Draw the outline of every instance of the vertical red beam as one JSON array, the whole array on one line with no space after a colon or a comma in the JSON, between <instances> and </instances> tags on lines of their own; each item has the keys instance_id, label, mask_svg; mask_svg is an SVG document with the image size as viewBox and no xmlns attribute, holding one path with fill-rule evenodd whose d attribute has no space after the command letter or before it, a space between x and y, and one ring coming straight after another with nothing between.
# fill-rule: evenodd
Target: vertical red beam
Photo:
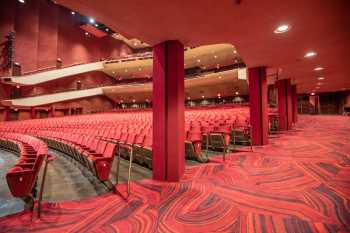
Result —
<instances>
[{"instance_id":1,"label":"vertical red beam","mask_svg":"<svg viewBox=\"0 0 350 233\"><path fill-rule=\"evenodd\" d=\"M35 107L31 107L31 119L36 119L36 111Z\"/></svg>"},{"instance_id":2,"label":"vertical red beam","mask_svg":"<svg viewBox=\"0 0 350 233\"><path fill-rule=\"evenodd\" d=\"M4 121L8 121L9 120L10 108L9 107L5 107L4 112Z\"/></svg>"},{"instance_id":3,"label":"vertical red beam","mask_svg":"<svg viewBox=\"0 0 350 233\"><path fill-rule=\"evenodd\" d=\"M55 117L55 107L53 106L51 106L49 110L49 117Z\"/></svg>"},{"instance_id":4,"label":"vertical red beam","mask_svg":"<svg viewBox=\"0 0 350 233\"><path fill-rule=\"evenodd\" d=\"M298 102L297 89L296 85L292 85L292 105L293 119L293 123L296 123L297 122L298 110Z\"/></svg>"},{"instance_id":5,"label":"vertical red beam","mask_svg":"<svg viewBox=\"0 0 350 233\"><path fill-rule=\"evenodd\" d=\"M291 80L289 79L282 79L284 80L279 80L275 83L278 89L278 102L279 122L279 129L282 130L288 130L292 128L292 120L293 116L292 107L292 93Z\"/></svg>"},{"instance_id":6,"label":"vertical red beam","mask_svg":"<svg viewBox=\"0 0 350 233\"><path fill-rule=\"evenodd\" d=\"M153 161L153 178L157 180L172 181L179 181L183 175L185 166L184 141L185 137L184 126L184 46L178 41L166 41L154 46L153 51Z\"/></svg>"},{"instance_id":7,"label":"vertical red beam","mask_svg":"<svg viewBox=\"0 0 350 233\"><path fill-rule=\"evenodd\" d=\"M266 71L266 67L257 67L253 68L249 68L248 72L249 80L249 88L250 110L250 120L252 128L252 139L253 145L263 145L268 144L268 103L267 90Z\"/></svg>"}]
</instances>

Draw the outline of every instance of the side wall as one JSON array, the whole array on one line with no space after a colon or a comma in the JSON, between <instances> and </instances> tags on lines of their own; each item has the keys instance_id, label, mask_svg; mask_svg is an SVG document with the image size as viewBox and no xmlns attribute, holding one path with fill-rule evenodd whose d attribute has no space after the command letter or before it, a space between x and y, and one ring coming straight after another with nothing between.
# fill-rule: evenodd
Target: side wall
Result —
<instances>
[{"instance_id":1,"label":"side wall","mask_svg":"<svg viewBox=\"0 0 350 233\"><path fill-rule=\"evenodd\" d=\"M15 32L15 44L13 56L13 62L19 63L21 67L21 73L23 74L56 68L58 59L62 61L62 67L68 66L106 59L118 58L134 52L127 45L109 36L98 38L91 35L86 37L85 31L80 28L80 19L78 15L72 15L70 10L55 4L48 0L33 0L27 1L24 5L15 0L1 0L0 5L0 77L12 75L12 71L7 64L7 40L6 36L11 32ZM69 77L64 79L38 85L34 87L24 87L19 89L22 97L37 95L47 94L80 88L82 89L113 84L115 80L101 72L90 72L85 74ZM83 113L90 112L101 111L101 109L112 108L113 104L110 100L104 97L94 97L91 99L73 101L75 108L83 108ZM10 93L17 87L6 86L0 83L0 100L10 98ZM22 114L19 108L18 119L24 119L28 118L28 110L22 110L26 112ZM0 106L0 122L4 117L4 106ZM60 103L61 107L65 108L69 108L71 103Z\"/></svg>"}]
</instances>

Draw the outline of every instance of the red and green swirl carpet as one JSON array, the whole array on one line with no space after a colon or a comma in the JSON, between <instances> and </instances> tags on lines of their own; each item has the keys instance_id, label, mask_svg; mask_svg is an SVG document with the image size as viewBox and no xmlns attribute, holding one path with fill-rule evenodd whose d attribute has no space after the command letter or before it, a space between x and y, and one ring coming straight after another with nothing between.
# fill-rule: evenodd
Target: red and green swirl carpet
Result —
<instances>
[{"instance_id":1,"label":"red and green swirl carpet","mask_svg":"<svg viewBox=\"0 0 350 233\"><path fill-rule=\"evenodd\" d=\"M25 212L0 218L0 232L116 232L120 233L155 232L177 232L194 233L215 232L248 233L339 233L350 232L350 118L337 116L300 116L300 121L292 131L286 132L270 140L270 145L263 147L255 147L253 152L232 153L224 164L219 156L215 158L208 164L187 168L185 176L180 183L163 183L147 180L132 183L132 195L126 200L115 194L108 194L85 200L56 203L46 203L43 209L42 219L31 221L31 213ZM125 190L120 192L125 196Z\"/></svg>"}]
</instances>

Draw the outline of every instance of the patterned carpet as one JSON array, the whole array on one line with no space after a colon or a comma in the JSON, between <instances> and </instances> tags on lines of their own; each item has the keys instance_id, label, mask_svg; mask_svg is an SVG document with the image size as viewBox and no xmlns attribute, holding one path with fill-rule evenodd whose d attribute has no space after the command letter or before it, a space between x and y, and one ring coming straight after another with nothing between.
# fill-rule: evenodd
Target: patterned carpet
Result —
<instances>
[{"instance_id":1,"label":"patterned carpet","mask_svg":"<svg viewBox=\"0 0 350 233\"><path fill-rule=\"evenodd\" d=\"M212 159L211 163L187 168L183 181L179 183L162 183L148 180L132 183L132 194L127 201L116 194L107 194L94 198L77 201L70 201L59 203L47 203L44 208L42 219L31 221L31 215L24 212L6 217L0 218L0 232L147 232L173 232L200 233L207 232L276 233L341 233L350 232L350 118L331 116L301 116L297 128L270 140L270 145L263 147L255 147L253 152L232 153L224 164L219 156ZM125 187L118 186L121 194L125 196Z\"/></svg>"}]
</instances>

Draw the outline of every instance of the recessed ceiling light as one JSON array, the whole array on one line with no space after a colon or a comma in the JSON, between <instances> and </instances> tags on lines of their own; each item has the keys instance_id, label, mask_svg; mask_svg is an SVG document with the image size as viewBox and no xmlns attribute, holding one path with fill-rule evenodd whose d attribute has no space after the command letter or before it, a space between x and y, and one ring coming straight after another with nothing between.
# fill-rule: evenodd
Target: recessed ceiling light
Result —
<instances>
[{"instance_id":1,"label":"recessed ceiling light","mask_svg":"<svg viewBox=\"0 0 350 233\"><path fill-rule=\"evenodd\" d=\"M95 19L93 18L89 18L89 22L92 24L96 23L95 22Z\"/></svg>"},{"instance_id":2,"label":"recessed ceiling light","mask_svg":"<svg viewBox=\"0 0 350 233\"><path fill-rule=\"evenodd\" d=\"M220 92L219 94L218 92L217 96L221 96Z\"/></svg>"},{"instance_id":3,"label":"recessed ceiling light","mask_svg":"<svg viewBox=\"0 0 350 233\"><path fill-rule=\"evenodd\" d=\"M316 79L320 80L324 80L326 78L322 77L319 77Z\"/></svg>"},{"instance_id":4,"label":"recessed ceiling light","mask_svg":"<svg viewBox=\"0 0 350 233\"><path fill-rule=\"evenodd\" d=\"M220 79L223 77L221 76L217 77Z\"/></svg>"},{"instance_id":5,"label":"recessed ceiling light","mask_svg":"<svg viewBox=\"0 0 350 233\"><path fill-rule=\"evenodd\" d=\"M235 55L236 53L237 55L237 51L236 50L233 51Z\"/></svg>"},{"instance_id":6,"label":"recessed ceiling light","mask_svg":"<svg viewBox=\"0 0 350 233\"><path fill-rule=\"evenodd\" d=\"M290 26L286 24L282 25L281 25L277 27L274 31L274 33L278 34L287 32L288 30L289 32Z\"/></svg>"},{"instance_id":7,"label":"recessed ceiling light","mask_svg":"<svg viewBox=\"0 0 350 233\"><path fill-rule=\"evenodd\" d=\"M25 0L19 0L17 1L23 4L25 4Z\"/></svg>"},{"instance_id":8,"label":"recessed ceiling light","mask_svg":"<svg viewBox=\"0 0 350 233\"><path fill-rule=\"evenodd\" d=\"M238 95L240 93L237 91L236 90L235 95Z\"/></svg>"},{"instance_id":9,"label":"recessed ceiling light","mask_svg":"<svg viewBox=\"0 0 350 233\"><path fill-rule=\"evenodd\" d=\"M71 11L71 14L73 15L77 14L73 11Z\"/></svg>"},{"instance_id":10,"label":"recessed ceiling light","mask_svg":"<svg viewBox=\"0 0 350 233\"><path fill-rule=\"evenodd\" d=\"M203 94L202 98L204 99L205 97Z\"/></svg>"},{"instance_id":11,"label":"recessed ceiling light","mask_svg":"<svg viewBox=\"0 0 350 233\"><path fill-rule=\"evenodd\" d=\"M322 67L318 67L314 68L315 71L319 71L325 69Z\"/></svg>"},{"instance_id":12,"label":"recessed ceiling light","mask_svg":"<svg viewBox=\"0 0 350 233\"><path fill-rule=\"evenodd\" d=\"M311 52L307 52L304 56L306 58L313 57L317 55L317 53L313 51L309 51Z\"/></svg>"},{"instance_id":13,"label":"recessed ceiling light","mask_svg":"<svg viewBox=\"0 0 350 233\"><path fill-rule=\"evenodd\" d=\"M89 36L89 33L87 32L84 33L86 34L84 35Z\"/></svg>"},{"instance_id":14,"label":"recessed ceiling light","mask_svg":"<svg viewBox=\"0 0 350 233\"><path fill-rule=\"evenodd\" d=\"M217 55L214 55L215 60L217 57Z\"/></svg>"},{"instance_id":15,"label":"recessed ceiling light","mask_svg":"<svg viewBox=\"0 0 350 233\"><path fill-rule=\"evenodd\" d=\"M311 93L309 94L313 96L316 94L313 92Z\"/></svg>"},{"instance_id":16,"label":"recessed ceiling light","mask_svg":"<svg viewBox=\"0 0 350 233\"><path fill-rule=\"evenodd\" d=\"M200 63L202 61L199 59L197 59L197 62Z\"/></svg>"},{"instance_id":17,"label":"recessed ceiling light","mask_svg":"<svg viewBox=\"0 0 350 233\"><path fill-rule=\"evenodd\" d=\"M192 99L190 98L192 97L187 97L188 100Z\"/></svg>"}]
</instances>

